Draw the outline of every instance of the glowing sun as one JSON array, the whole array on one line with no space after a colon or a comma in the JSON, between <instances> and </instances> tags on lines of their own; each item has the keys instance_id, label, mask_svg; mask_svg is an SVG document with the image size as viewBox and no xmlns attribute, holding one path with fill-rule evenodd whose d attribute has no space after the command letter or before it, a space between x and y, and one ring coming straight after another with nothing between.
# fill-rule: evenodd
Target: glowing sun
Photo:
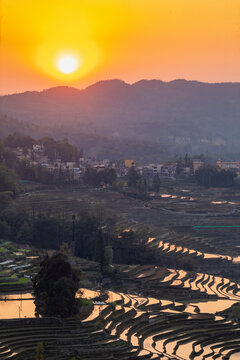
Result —
<instances>
[{"instance_id":1,"label":"glowing sun","mask_svg":"<svg viewBox=\"0 0 240 360\"><path fill-rule=\"evenodd\" d=\"M70 74L76 71L79 67L81 65L78 58L73 55L63 55L59 57L57 61L57 67L59 71L65 74Z\"/></svg>"}]
</instances>

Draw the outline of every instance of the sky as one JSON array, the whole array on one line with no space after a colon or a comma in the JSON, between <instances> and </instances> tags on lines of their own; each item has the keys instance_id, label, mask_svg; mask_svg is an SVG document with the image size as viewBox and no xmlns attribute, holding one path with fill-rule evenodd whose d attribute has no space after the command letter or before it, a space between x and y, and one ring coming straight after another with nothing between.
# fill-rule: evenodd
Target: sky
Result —
<instances>
[{"instance_id":1,"label":"sky","mask_svg":"<svg viewBox=\"0 0 240 360\"><path fill-rule=\"evenodd\" d=\"M4 94L34 90L40 90L55 86L64 85L83 88L99 80L118 78L130 83L143 79L158 79L168 81L179 78L209 82L240 82L240 0L43 0L0 0L1 24L0 57L0 93Z\"/></svg>"}]
</instances>

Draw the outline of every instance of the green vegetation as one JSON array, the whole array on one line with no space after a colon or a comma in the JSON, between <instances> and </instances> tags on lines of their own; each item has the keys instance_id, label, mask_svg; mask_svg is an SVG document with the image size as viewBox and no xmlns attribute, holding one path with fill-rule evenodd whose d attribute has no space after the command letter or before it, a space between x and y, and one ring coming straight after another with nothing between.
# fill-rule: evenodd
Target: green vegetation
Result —
<instances>
[{"instance_id":1,"label":"green vegetation","mask_svg":"<svg viewBox=\"0 0 240 360\"><path fill-rule=\"evenodd\" d=\"M32 161L34 157L32 149L34 144L40 144L44 145L44 150L45 154L52 163L61 159L62 162L73 162L78 163L78 159L80 154L75 146L69 144L67 139L57 141L50 137L45 137L39 140L36 140L30 137L20 133L13 133L4 138L0 145L0 160L1 164L0 175L0 181L10 184L6 190L7 191L12 191L16 192L16 188L12 185L15 183L7 179L14 176L17 180L16 173L21 180L26 180L38 182L45 184L61 184L66 182L72 182L69 171L63 176L61 169L51 172L43 166L39 165L33 165ZM24 159L18 158L13 150L16 150L19 146L22 150L24 155L29 157ZM12 171L7 168L11 169L15 172L9 173Z\"/></svg>"},{"instance_id":2,"label":"green vegetation","mask_svg":"<svg viewBox=\"0 0 240 360\"><path fill-rule=\"evenodd\" d=\"M112 168L100 170L98 171L92 168L88 168L84 175L84 182L91 186L98 186L102 183L106 184L107 185L112 185L117 179L116 171L113 169Z\"/></svg>"},{"instance_id":3,"label":"green vegetation","mask_svg":"<svg viewBox=\"0 0 240 360\"><path fill-rule=\"evenodd\" d=\"M152 182L152 191L156 192L157 194L160 190L161 182L159 176L157 175L155 175Z\"/></svg>"},{"instance_id":4,"label":"green vegetation","mask_svg":"<svg viewBox=\"0 0 240 360\"><path fill-rule=\"evenodd\" d=\"M35 139L29 136L17 132L9 135L3 139L4 145L10 148L15 148L19 147L22 148L24 153L27 154L28 150L32 148L34 144L43 144L45 149L45 153L51 161L56 161L59 157L64 162L77 162L79 157L78 151L76 147L70 144L66 138L62 140L57 141L50 137L44 137L39 140L35 140Z\"/></svg>"},{"instance_id":5,"label":"green vegetation","mask_svg":"<svg viewBox=\"0 0 240 360\"><path fill-rule=\"evenodd\" d=\"M233 171L221 169L220 170L217 166L209 165L196 170L195 178L200 185L208 187L232 187L234 184L234 178L238 175Z\"/></svg>"},{"instance_id":6,"label":"green vegetation","mask_svg":"<svg viewBox=\"0 0 240 360\"><path fill-rule=\"evenodd\" d=\"M16 193L18 189L17 186L17 176L15 172L7 167L5 164L1 163L0 164L0 193L2 193L2 191L5 195L7 192L11 192L14 194Z\"/></svg>"},{"instance_id":7,"label":"green vegetation","mask_svg":"<svg viewBox=\"0 0 240 360\"><path fill-rule=\"evenodd\" d=\"M17 177L16 173L8 168L5 164L1 163L0 164L0 238L7 236L9 234L10 228L7 222L3 219L1 219L1 215L11 202L13 198L17 193L18 192ZM4 251L4 249L1 249L0 251Z\"/></svg>"},{"instance_id":8,"label":"green vegetation","mask_svg":"<svg viewBox=\"0 0 240 360\"><path fill-rule=\"evenodd\" d=\"M64 318L70 317L78 312L78 304L75 295L79 287L79 273L73 269L68 261L66 256L60 253L58 253L49 258L47 258L41 263L39 272L34 279L33 282L35 298L36 310L37 315L48 316L60 316Z\"/></svg>"},{"instance_id":9,"label":"green vegetation","mask_svg":"<svg viewBox=\"0 0 240 360\"><path fill-rule=\"evenodd\" d=\"M9 241L0 240L0 246L4 251L0 251L0 262L7 264L1 266L0 277L0 294L9 292L12 293L20 291L23 293L30 290L32 287L31 280L30 278L36 273L38 266L39 261L39 257L36 253L29 250L24 254L16 245ZM32 256L37 256L33 259L28 259L26 254L30 254Z\"/></svg>"},{"instance_id":10,"label":"green vegetation","mask_svg":"<svg viewBox=\"0 0 240 360\"><path fill-rule=\"evenodd\" d=\"M44 346L43 342L39 342L37 345L36 354L36 358L34 359L39 360L44 360L45 356L44 355Z\"/></svg>"},{"instance_id":11,"label":"green vegetation","mask_svg":"<svg viewBox=\"0 0 240 360\"><path fill-rule=\"evenodd\" d=\"M147 196L148 191L149 192L153 192L157 193L160 191L161 181L158 174L152 177L154 178L146 178L140 175L140 173L136 170L134 166L132 166L129 170L127 174L127 184L130 191L137 196L138 194L140 199L142 194L143 195ZM116 189L118 190L117 183L116 185Z\"/></svg>"},{"instance_id":12,"label":"green vegetation","mask_svg":"<svg viewBox=\"0 0 240 360\"><path fill-rule=\"evenodd\" d=\"M28 283L30 281L27 278L23 277L20 278L16 281L11 281L11 285L19 285ZM9 284L9 281L6 281L6 278L4 281L4 279L0 279L0 285L4 285ZM12 279L16 278L16 275L14 275L8 278L7 279Z\"/></svg>"},{"instance_id":13,"label":"green vegetation","mask_svg":"<svg viewBox=\"0 0 240 360\"><path fill-rule=\"evenodd\" d=\"M36 246L40 248L47 248L58 249L63 242L71 243L73 234L73 224L71 215L65 215L61 209L48 209L36 208L31 211L21 208L9 207L0 213L0 237L4 237L16 242L28 244ZM93 205L90 206L86 204L85 208L79 209L76 217L74 231L76 245L75 248L76 254L93 259L97 258L95 250L96 246L98 230L100 222L109 223L110 228L114 223L114 217L110 214L104 214L104 208L97 208Z\"/></svg>"},{"instance_id":14,"label":"green vegetation","mask_svg":"<svg viewBox=\"0 0 240 360\"><path fill-rule=\"evenodd\" d=\"M19 147L24 149L25 155L30 147L30 150L35 143L35 140L29 136L15 132L16 133L10 134L5 138L4 139L4 145L11 148L15 148Z\"/></svg>"},{"instance_id":15,"label":"green vegetation","mask_svg":"<svg viewBox=\"0 0 240 360\"><path fill-rule=\"evenodd\" d=\"M135 170L134 166L132 166L129 170L127 174L127 179L128 187L132 189L135 189L137 186L138 182L140 179L141 178L139 173Z\"/></svg>"},{"instance_id":16,"label":"green vegetation","mask_svg":"<svg viewBox=\"0 0 240 360\"><path fill-rule=\"evenodd\" d=\"M60 158L62 162L78 162L79 153L76 147L70 144L66 138L62 140L56 142L53 138L49 137L43 137L43 138L38 141L38 142L43 144L46 152L46 155L49 157L50 161L56 161L57 158Z\"/></svg>"},{"instance_id":17,"label":"green vegetation","mask_svg":"<svg viewBox=\"0 0 240 360\"><path fill-rule=\"evenodd\" d=\"M78 298L78 304L81 306L92 306L93 302L91 299L80 298L79 300Z\"/></svg>"}]
</instances>

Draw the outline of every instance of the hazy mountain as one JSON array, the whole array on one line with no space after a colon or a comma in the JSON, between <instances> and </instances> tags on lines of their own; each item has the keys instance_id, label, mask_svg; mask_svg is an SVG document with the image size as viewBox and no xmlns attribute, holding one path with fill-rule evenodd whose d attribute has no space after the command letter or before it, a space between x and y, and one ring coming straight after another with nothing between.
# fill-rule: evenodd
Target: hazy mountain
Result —
<instances>
[{"instance_id":1,"label":"hazy mountain","mask_svg":"<svg viewBox=\"0 0 240 360\"><path fill-rule=\"evenodd\" d=\"M45 129L42 129L42 128L36 125L14 119L6 115L0 113L0 138L2 138L6 136L11 133L18 132L27 134L37 138L45 135L49 132Z\"/></svg>"},{"instance_id":2,"label":"hazy mountain","mask_svg":"<svg viewBox=\"0 0 240 360\"><path fill-rule=\"evenodd\" d=\"M87 134L80 131L75 133L66 131L62 129L56 129L48 127L40 126L14 119L6 115L0 114L0 139L12 133L17 132L22 134L29 135L35 139L38 139L44 136L52 136L57 140L66 137L74 144L83 149L86 155L95 157L99 159L109 159L116 160L127 158L132 158L146 163L154 161L161 161L169 159L171 156L167 148L158 143L144 141L126 138L110 137L93 134Z\"/></svg>"},{"instance_id":3,"label":"hazy mountain","mask_svg":"<svg viewBox=\"0 0 240 360\"><path fill-rule=\"evenodd\" d=\"M0 111L17 119L38 125L51 127L57 133L66 134L77 142L77 134L81 133L96 135L118 139L133 138L137 141L142 140L148 143L159 143L172 148L173 152L180 151L196 152L205 151L240 151L238 136L240 132L240 83L227 83L211 84L194 81L178 80L167 82L163 82L159 80L143 80L131 85L119 80L108 80L99 82L82 90L66 87L57 87L38 92L27 92L20 94L0 96Z\"/></svg>"}]
</instances>

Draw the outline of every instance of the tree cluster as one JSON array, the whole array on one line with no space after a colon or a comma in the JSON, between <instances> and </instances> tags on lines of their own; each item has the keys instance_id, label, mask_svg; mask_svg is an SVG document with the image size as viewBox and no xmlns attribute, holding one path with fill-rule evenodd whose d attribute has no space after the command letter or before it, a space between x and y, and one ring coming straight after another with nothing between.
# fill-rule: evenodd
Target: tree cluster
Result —
<instances>
[{"instance_id":1,"label":"tree cluster","mask_svg":"<svg viewBox=\"0 0 240 360\"><path fill-rule=\"evenodd\" d=\"M132 166L129 170L127 174L127 181L128 187L132 192L136 192L140 194L145 194L149 191L159 192L161 183L160 179L158 174L155 175L151 180L147 179L140 175L140 173L136 170L134 166Z\"/></svg>"},{"instance_id":2,"label":"tree cluster","mask_svg":"<svg viewBox=\"0 0 240 360\"><path fill-rule=\"evenodd\" d=\"M46 154L52 162L56 161L59 157L60 158L62 162L78 162L78 159L80 155L77 149L74 145L69 144L67 139L66 138L62 140L56 142L53 138L49 137L45 137L41 139L40 138L39 143L44 145L45 150Z\"/></svg>"},{"instance_id":3,"label":"tree cluster","mask_svg":"<svg viewBox=\"0 0 240 360\"><path fill-rule=\"evenodd\" d=\"M237 175L236 172L228 170L221 169L214 165L209 165L202 167L196 171L195 176L196 181L201 185L203 186L210 187L232 187L234 184L234 180Z\"/></svg>"},{"instance_id":4,"label":"tree cluster","mask_svg":"<svg viewBox=\"0 0 240 360\"><path fill-rule=\"evenodd\" d=\"M16 133L10 134L6 137L3 140L5 146L11 148L15 148L19 147L23 149L25 153L26 153L28 149L32 149L33 145L37 143L37 141L29 136L20 133L14 132Z\"/></svg>"},{"instance_id":5,"label":"tree cluster","mask_svg":"<svg viewBox=\"0 0 240 360\"><path fill-rule=\"evenodd\" d=\"M18 178L16 173L12 170L8 168L5 164L0 162L0 214L9 205L13 198L18 192L19 191L18 184ZM2 225L5 230L7 229L7 224L3 223L0 219L0 229Z\"/></svg>"},{"instance_id":6,"label":"tree cluster","mask_svg":"<svg viewBox=\"0 0 240 360\"><path fill-rule=\"evenodd\" d=\"M59 140L57 141L50 137L44 137L38 140L32 138L23 134L19 133L13 133L4 138L3 141L4 146L11 149L22 148L25 155L30 151L32 153L33 145L40 144L44 145L44 150L45 156L46 154L52 163L60 158L62 162L77 162L80 155L75 145L69 144L68 139Z\"/></svg>"},{"instance_id":7,"label":"tree cluster","mask_svg":"<svg viewBox=\"0 0 240 360\"><path fill-rule=\"evenodd\" d=\"M17 183L18 179L17 174L12 170L7 167L4 163L0 163L0 192L11 192L15 195L18 191L18 187Z\"/></svg>"},{"instance_id":8,"label":"tree cluster","mask_svg":"<svg viewBox=\"0 0 240 360\"><path fill-rule=\"evenodd\" d=\"M107 212L103 206L95 204L79 209L74 220L74 227L71 215L65 213L63 209L51 208L42 208L34 204L30 210L21 209L11 206L7 207L0 212L0 238L5 238L15 242L23 243L35 246L39 248L58 249L64 243L72 244L74 235L74 250L76 255L82 257L100 261L99 240L99 230L101 226L107 226L108 231L111 232L115 223L115 218L113 214ZM108 245L108 241L104 238L104 247Z\"/></svg>"},{"instance_id":9,"label":"tree cluster","mask_svg":"<svg viewBox=\"0 0 240 360\"><path fill-rule=\"evenodd\" d=\"M52 162L60 158L62 162L78 162L79 153L76 147L68 143L67 139L56 141L50 137L45 137L37 141L30 137L16 133L9 135L0 142L0 162L4 163L9 168L15 171L20 178L26 180L39 182L45 184L55 185L66 183L73 183L73 177L71 171L62 171L61 167L55 169L51 172L43 166L39 165L37 166L32 164L29 158L19 159L17 157L13 150L18 147L22 147L24 155L31 153L32 160L34 160L34 156L32 148L34 144L44 144L45 153Z\"/></svg>"},{"instance_id":10,"label":"tree cluster","mask_svg":"<svg viewBox=\"0 0 240 360\"><path fill-rule=\"evenodd\" d=\"M97 170L93 168L88 168L84 175L84 182L91 186L98 186L102 183L106 184L107 185L112 185L116 181L117 177L115 169L111 168L101 169L103 170Z\"/></svg>"}]
</instances>

